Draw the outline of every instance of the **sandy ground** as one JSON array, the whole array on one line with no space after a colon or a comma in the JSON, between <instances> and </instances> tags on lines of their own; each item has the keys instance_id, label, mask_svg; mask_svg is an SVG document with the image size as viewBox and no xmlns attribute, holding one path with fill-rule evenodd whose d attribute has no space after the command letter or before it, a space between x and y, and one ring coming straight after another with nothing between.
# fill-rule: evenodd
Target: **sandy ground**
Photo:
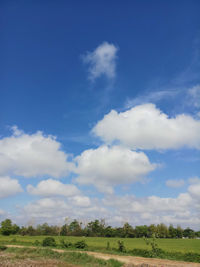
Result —
<instances>
[{"instance_id":1,"label":"sandy ground","mask_svg":"<svg viewBox=\"0 0 200 267\"><path fill-rule=\"evenodd\" d=\"M134 266L143 267L200 267L200 263L193 263L178 261L166 260L164 259L146 258L131 256L123 256L110 254L106 254L97 252L84 251L80 251L78 252L85 253L86 253L97 258L104 259L104 260L115 259L126 264L123 266L130 267ZM52 249L52 250L60 253L67 252L69 252L68 251L60 249ZM16 247L23 248L24 246L11 245L7 245L7 247ZM46 266L50 267L52 265L39 265L42 266ZM30 266L28 265L21 265L24 266ZM71 265L66 265L67 266L73 266ZM13 265L8 265L9 267ZM34 248L36 247L32 247L30 248ZM4 266L2 265L0 264L0 266ZM36 266L38 265L34 265L32 266ZM62 265L62 266L66 266L64 265Z\"/></svg>"}]
</instances>

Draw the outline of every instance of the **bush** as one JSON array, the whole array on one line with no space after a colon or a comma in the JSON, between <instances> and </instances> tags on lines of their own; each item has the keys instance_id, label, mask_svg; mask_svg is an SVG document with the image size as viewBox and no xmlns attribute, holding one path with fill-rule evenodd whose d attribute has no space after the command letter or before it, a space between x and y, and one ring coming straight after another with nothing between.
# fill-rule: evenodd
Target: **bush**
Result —
<instances>
[{"instance_id":1,"label":"bush","mask_svg":"<svg viewBox=\"0 0 200 267\"><path fill-rule=\"evenodd\" d=\"M56 245L55 239L52 237L47 237L43 240L42 245L43 246L50 246L55 247Z\"/></svg>"},{"instance_id":2,"label":"bush","mask_svg":"<svg viewBox=\"0 0 200 267\"><path fill-rule=\"evenodd\" d=\"M81 241L79 241L74 244L75 248L84 249L88 247L85 241L83 240Z\"/></svg>"},{"instance_id":3,"label":"bush","mask_svg":"<svg viewBox=\"0 0 200 267\"><path fill-rule=\"evenodd\" d=\"M6 246L0 245L0 251L3 251L7 249L7 247Z\"/></svg>"},{"instance_id":4,"label":"bush","mask_svg":"<svg viewBox=\"0 0 200 267\"><path fill-rule=\"evenodd\" d=\"M62 248L68 248L73 246L74 245L70 242L65 242L65 240L63 239L61 239L60 242Z\"/></svg>"},{"instance_id":5,"label":"bush","mask_svg":"<svg viewBox=\"0 0 200 267\"><path fill-rule=\"evenodd\" d=\"M126 252L126 251L123 241L120 241L119 239L118 244L118 251L122 252Z\"/></svg>"},{"instance_id":6,"label":"bush","mask_svg":"<svg viewBox=\"0 0 200 267\"><path fill-rule=\"evenodd\" d=\"M37 240L35 240L34 244L35 246L39 246L41 243Z\"/></svg>"},{"instance_id":7,"label":"bush","mask_svg":"<svg viewBox=\"0 0 200 267\"><path fill-rule=\"evenodd\" d=\"M106 249L109 250L110 250L110 242L108 240Z\"/></svg>"}]
</instances>

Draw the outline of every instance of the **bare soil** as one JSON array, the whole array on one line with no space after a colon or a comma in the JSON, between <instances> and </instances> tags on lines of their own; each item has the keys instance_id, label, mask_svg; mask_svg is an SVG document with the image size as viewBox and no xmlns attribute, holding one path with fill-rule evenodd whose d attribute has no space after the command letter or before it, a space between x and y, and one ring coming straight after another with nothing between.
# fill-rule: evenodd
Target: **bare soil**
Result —
<instances>
[{"instance_id":1,"label":"bare soil","mask_svg":"<svg viewBox=\"0 0 200 267\"><path fill-rule=\"evenodd\" d=\"M131 256L123 256L119 255L107 254L97 252L85 251L77 251L81 253L86 253L97 258L103 259L105 260L114 259L119 261L125 263L124 267L175 267L200 267L200 263L194 263L179 261L175 261L164 259L151 258L147 258ZM60 249L51 249L54 251L61 253L68 252L68 251ZM47 266L49 267L53 265L50 265L19 265L22 266ZM11 245L7 245L7 247L15 247L24 248L24 246ZM6 266L10 267L15 265L1 265L1 263L0 262L0 266ZM55 266L75 266L73 265L54 265ZM36 247L32 247L30 248L34 248Z\"/></svg>"}]
</instances>

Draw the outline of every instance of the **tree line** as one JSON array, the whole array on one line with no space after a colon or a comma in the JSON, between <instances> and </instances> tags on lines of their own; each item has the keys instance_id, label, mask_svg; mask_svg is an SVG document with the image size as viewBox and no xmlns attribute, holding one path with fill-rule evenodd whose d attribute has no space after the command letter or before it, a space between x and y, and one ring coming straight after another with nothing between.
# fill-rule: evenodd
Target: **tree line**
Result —
<instances>
[{"instance_id":1,"label":"tree line","mask_svg":"<svg viewBox=\"0 0 200 267\"><path fill-rule=\"evenodd\" d=\"M101 237L114 237L127 238L125 237L134 238L138 238L143 237L150 238L154 236L158 238L200 238L200 231L195 231L188 227L184 229L180 226L174 227L173 225L167 226L162 223L156 225L152 223L150 226L144 225L137 226L133 227L127 222L121 227L114 227L106 225L105 220L97 220L91 221L84 225L83 223L77 220L73 220L72 222L64 224L63 226L59 226L55 225L51 226L46 223L39 225L35 227L31 226L23 226L21 227L17 225L12 223L11 219L7 219L1 222L0 234L4 235L8 235L13 234L24 235L37 236L41 235L54 236L78 236Z\"/></svg>"}]
</instances>

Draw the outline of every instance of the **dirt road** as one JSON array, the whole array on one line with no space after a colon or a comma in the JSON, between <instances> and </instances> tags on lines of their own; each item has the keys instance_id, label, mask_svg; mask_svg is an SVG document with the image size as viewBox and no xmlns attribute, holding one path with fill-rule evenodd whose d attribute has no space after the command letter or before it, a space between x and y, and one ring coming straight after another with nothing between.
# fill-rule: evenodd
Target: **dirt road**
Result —
<instances>
[{"instance_id":1,"label":"dirt road","mask_svg":"<svg viewBox=\"0 0 200 267\"><path fill-rule=\"evenodd\" d=\"M97 258L103 259L105 260L114 259L124 263L126 264L123 266L130 267L134 266L143 267L200 267L200 263L193 263L178 261L167 260L163 259L149 258L138 257L132 256L125 256L110 254L106 254L97 252L85 251L76 251L74 252L86 253ZM52 250L61 253L68 252L70 251L59 249L52 249ZM7 247L14 247L23 248L26 246L14 245L7 245ZM31 248L37 248L35 247L28 247Z\"/></svg>"}]
</instances>

